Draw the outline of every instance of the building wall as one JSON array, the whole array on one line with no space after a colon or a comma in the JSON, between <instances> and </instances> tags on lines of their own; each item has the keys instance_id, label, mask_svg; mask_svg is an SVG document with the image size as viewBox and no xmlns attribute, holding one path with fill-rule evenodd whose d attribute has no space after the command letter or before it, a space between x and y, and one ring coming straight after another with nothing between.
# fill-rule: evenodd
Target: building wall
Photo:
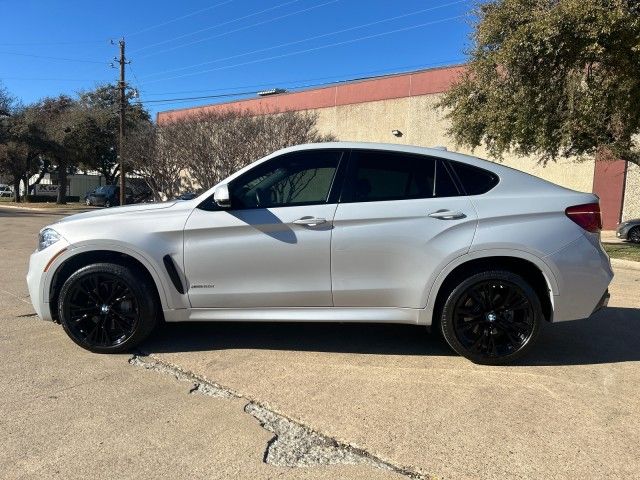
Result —
<instances>
[{"instance_id":1,"label":"building wall","mask_svg":"<svg viewBox=\"0 0 640 480\"><path fill-rule=\"evenodd\" d=\"M69 196L78 196L83 200L86 193L98 186L106 184L105 178L101 175L85 174L77 174L73 175L67 175L68 193ZM57 179L52 179L50 174L46 174L40 183L43 185L57 185ZM30 178L30 182L34 182L39 175L35 175Z\"/></svg>"},{"instance_id":2,"label":"building wall","mask_svg":"<svg viewBox=\"0 0 640 480\"><path fill-rule=\"evenodd\" d=\"M418 146L444 146L451 150L467 153L490 159L484 148L479 148L472 152L468 149L459 147L447 136L446 132L450 124L444 117L443 112L436 107L440 94L425 95L329 107L309 110L318 113L317 127L322 134L331 134L343 141L365 141L417 145ZM524 157L506 154L501 163L575 190L591 192L593 183L594 159L578 162L573 159L565 159L543 165L534 157ZM392 130L401 130L403 137L397 137L392 134Z\"/></svg>"},{"instance_id":3,"label":"building wall","mask_svg":"<svg viewBox=\"0 0 640 480\"><path fill-rule=\"evenodd\" d=\"M623 220L626 220L640 218L640 166L629 163L627 171L625 191L623 214L622 216Z\"/></svg>"}]
</instances>

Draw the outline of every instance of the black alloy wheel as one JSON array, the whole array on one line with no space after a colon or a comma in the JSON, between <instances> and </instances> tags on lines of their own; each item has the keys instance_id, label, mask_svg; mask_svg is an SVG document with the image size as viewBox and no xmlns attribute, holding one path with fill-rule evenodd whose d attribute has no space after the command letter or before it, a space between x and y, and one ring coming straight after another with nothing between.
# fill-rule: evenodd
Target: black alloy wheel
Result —
<instances>
[{"instance_id":1,"label":"black alloy wheel","mask_svg":"<svg viewBox=\"0 0 640 480\"><path fill-rule=\"evenodd\" d=\"M70 276L61 289L58 308L59 317L65 331L74 342L86 349L100 353L114 353L124 351L136 345L146 338L156 325L157 319L155 297L145 279L134 270L115 264L104 263L92 265L82 268Z\"/></svg>"},{"instance_id":2,"label":"black alloy wheel","mask_svg":"<svg viewBox=\"0 0 640 480\"><path fill-rule=\"evenodd\" d=\"M451 293L446 301L441 322L443 335L451 347L458 353L476 363L493 365L509 363L525 354L531 347L538 335L543 316L539 299L532 288L522 277L506 271L492 271L476 274L459 284Z\"/></svg>"},{"instance_id":3,"label":"black alloy wheel","mask_svg":"<svg viewBox=\"0 0 640 480\"><path fill-rule=\"evenodd\" d=\"M628 240L633 243L640 243L640 226L638 226L631 229L628 234Z\"/></svg>"}]
</instances>

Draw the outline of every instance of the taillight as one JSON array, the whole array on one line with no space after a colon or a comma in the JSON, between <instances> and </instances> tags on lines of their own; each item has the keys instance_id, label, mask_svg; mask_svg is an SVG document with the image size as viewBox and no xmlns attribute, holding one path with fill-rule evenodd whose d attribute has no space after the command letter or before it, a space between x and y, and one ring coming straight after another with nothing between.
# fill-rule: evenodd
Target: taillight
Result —
<instances>
[{"instance_id":1,"label":"taillight","mask_svg":"<svg viewBox=\"0 0 640 480\"><path fill-rule=\"evenodd\" d=\"M588 203L590 204L585 204L568 207L565 211L567 217L584 229L594 233L599 232L602 228L602 224L601 213L599 203Z\"/></svg>"}]
</instances>

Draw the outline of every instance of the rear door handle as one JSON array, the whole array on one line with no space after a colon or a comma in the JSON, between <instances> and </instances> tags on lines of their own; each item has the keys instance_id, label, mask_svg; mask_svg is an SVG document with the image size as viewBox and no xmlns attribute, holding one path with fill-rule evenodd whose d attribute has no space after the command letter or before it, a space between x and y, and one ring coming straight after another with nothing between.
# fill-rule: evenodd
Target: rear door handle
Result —
<instances>
[{"instance_id":1,"label":"rear door handle","mask_svg":"<svg viewBox=\"0 0 640 480\"><path fill-rule=\"evenodd\" d=\"M299 219L293 221L294 224L300 225L311 226L315 226L321 224L326 223L326 219L309 216L306 216Z\"/></svg>"},{"instance_id":2,"label":"rear door handle","mask_svg":"<svg viewBox=\"0 0 640 480\"><path fill-rule=\"evenodd\" d=\"M465 218L466 216L465 214L459 211L454 211L443 209L428 214L429 217L438 219L443 220L453 220Z\"/></svg>"}]
</instances>

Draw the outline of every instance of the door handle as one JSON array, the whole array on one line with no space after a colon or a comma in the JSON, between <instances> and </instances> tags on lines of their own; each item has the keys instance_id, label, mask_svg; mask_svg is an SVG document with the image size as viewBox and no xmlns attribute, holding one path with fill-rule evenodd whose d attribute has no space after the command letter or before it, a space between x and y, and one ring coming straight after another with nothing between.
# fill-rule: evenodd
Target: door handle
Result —
<instances>
[{"instance_id":1,"label":"door handle","mask_svg":"<svg viewBox=\"0 0 640 480\"><path fill-rule=\"evenodd\" d=\"M322 218L318 218L310 216L306 216L299 219L293 221L293 223L299 225L312 226L316 226L320 224L326 223L326 219Z\"/></svg>"},{"instance_id":2,"label":"door handle","mask_svg":"<svg viewBox=\"0 0 640 480\"><path fill-rule=\"evenodd\" d=\"M466 216L465 214L459 211L454 211L443 209L428 214L429 217L438 219L443 220L452 220L465 218Z\"/></svg>"}]
</instances>

